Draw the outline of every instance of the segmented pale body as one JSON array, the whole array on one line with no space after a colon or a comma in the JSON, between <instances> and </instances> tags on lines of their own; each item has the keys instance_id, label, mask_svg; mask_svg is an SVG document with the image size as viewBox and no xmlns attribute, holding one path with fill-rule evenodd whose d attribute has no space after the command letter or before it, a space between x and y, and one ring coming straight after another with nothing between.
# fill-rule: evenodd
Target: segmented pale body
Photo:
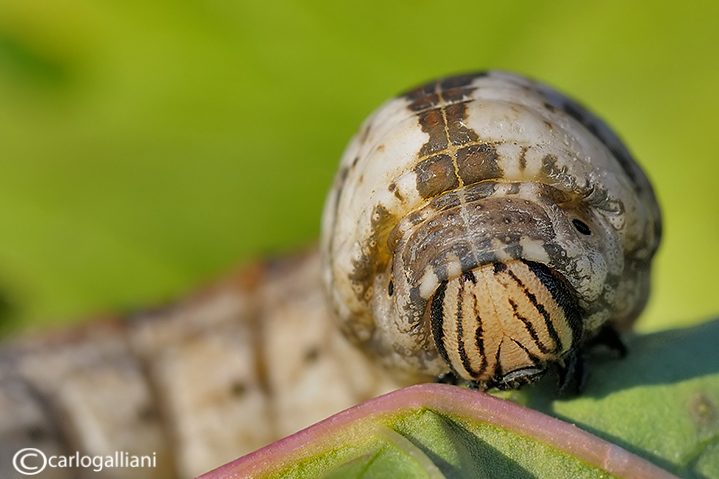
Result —
<instances>
[{"instance_id":1,"label":"segmented pale body","mask_svg":"<svg viewBox=\"0 0 719 479\"><path fill-rule=\"evenodd\" d=\"M113 455L118 451L140 456L155 453L157 468L108 469L99 473L84 468L46 469L40 478L192 478L360 402L397 388L398 384L344 338L331 318L320 283L320 260L315 250L292 257L258 263L173 305L120 320L109 318L64 332L26 338L0 347L0 478L23 478L12 467L12 455L26 447L38 448L47 455Z\"/></svg>"},{"instance_id":2,"label":"segmented pale body","mask_svg":"<svg viewBox=\"0 0 719 479\"><path fill-rule=\"evenodd\" d=\"M96 473L89 469L51 469L42 477L193 477L349 406L412 382L428 380L449 371L482 385L516 386L529 381L554 362L563 362L606 323L629 325L645 303L651 259L660 237L660 215L649 182L619 141L604 125L572 101L545 87L514 75L491 73L463 76L435 82L390 101L370 117L346 151L325 209L321 264L317 251L257 265L175 305L121 321L108 320L63 333L23 339L0 347L0 477L18 477L11 465L12 454L26 446L51 454L113 455L116 450L138 455L156 453L158 468L113 470ZM347 338L371 354L363 354Z\"/></svg>"}]
</instances>

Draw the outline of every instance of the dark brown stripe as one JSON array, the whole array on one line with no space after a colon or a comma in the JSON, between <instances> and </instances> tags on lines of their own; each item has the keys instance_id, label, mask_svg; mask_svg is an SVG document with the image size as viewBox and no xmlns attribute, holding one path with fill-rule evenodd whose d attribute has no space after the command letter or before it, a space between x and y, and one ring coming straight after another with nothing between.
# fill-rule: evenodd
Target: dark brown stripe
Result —
<instances>
[{"instance_id":1,"label":"dark brown stripe","mask_svg":"<svg viewBox=\"0 0 719 479\"><path fill-rule=\"evenodd\" d=\"M457 327L457 337L458 353L464 369L467 372L473 377L473 374L469 358L466 352L464 340L462 318L463 318L462 313L464 287L465 283L464 281L460 281L460 285L457 297L457 311L455 319Z\"/></svg>"},{"instance_id":2,"label":"dark brown stripe","mask_svg":"<svg viewBox=\"0 0 719 479\"><path fill-rule=\"evenodd\" d=\"M525 328L540 351L545 354L552 352L552 350L543 345L532 325L530 321L519 313L517 307L517 305L510 297L509 302L514 312L514 316L518 319L524 324Z\"/></svg>"},{"instance_id":3,"label":"dark brown stripe","mask_svg":"<svg viewBox=\"0 0 719 479\"><path fill-rule=\"evenodd\" d=\"M477 372L477 377L483 374L486 369L488 363L486 359L484 344L483 332L482 323L482 319L477 313L476 320L477 328L475 332L475 345L480 356L482 360L482 364L480 368ZM474 295L474 311L479 312L478 301L476 295Z\"/></svg>"},{"instance_id":4,"label":"dark brown stripe","mask_svg":"<svg viewBox=\"0 0 719 479\"><path fill-rule=\"evenodd\" d=\"M541 362L538 358L531 353L525 346L516 340L512 338L511 338L513 342L523 350L527 355L530 360L534 366L538 366Z\"/></svg>"},{"instance_id":5,"label":"dark brown stripe","mask_svg":"<svg viewBox=\"0 0 719 479\"><path fill-rule=\"evenodd\" d=\"M498 346L495 355L495 367L493 375L493 379L500 379L504 376L501 362L500 357L501 350L504 340L504 339L507 336L503 337Z\"/></svg>"},{"instance_id":6,"label":"dark brown stripe","mask_svg":"<svg viewBox=\"0 0 719 479\"><path fill-rule=\"evenodd\" d=\"M548 267L540 263L524 260L522 260L549 291L555 301L563 311L567 322L573 333L573 346L578 345L582 338L584 329L581 317L581 311L573 294L561 279L557 278ZM553 328L550 332L556 334Z\"/></svg>"},{"instance_id":7,"label":"dark brown stripe","mask_svg":"<svg viewBox=\"0 0 719 479\"><path fill-rule=\"evenodd\" d=\"M451 364L444 343L444 332L443 327L444 317L444 300L447 281L443 281L438 287L433 298L430 311L430 325L435 345L441 357L449 364Z\"/></svg>"},{"instance_id":8,"label":"dark brown stripe","mask_svg":"<svg viewBox=\"0 0 719 479\"><path fill-rule=\"evenodd\" d=\"M445 150L449 145L447 136L445 120L442 109L437 108L418 113L418 121L423 132L427 133L429 137L428 141L420 148L420 156L425 157Z\"/></svg>"},{"instance_id":9,"label":"dark brown stripe","mask_svg":"<svg viewBox=\"0 0 719 479\"><path fill-rule=\"evenodd\" d=\"M545 308L544 305L538 302L536 297L512 271L508 269L508 273L513 280L522 288L525 295L543 317L545 322L545 325L549 334L556 346L554 352L562 351L563 347L561 340L554 327L551 316ZM539 278L543 284L542 278ZM545 287L549 288L545 283ZM528 262L522 261L526 264ZM536 272L532 271L536 275Z\"/></svg>"},{"instance_id":10,"label":"dark brown stripe","mask_svg":"<svg viewBox=\"0 0 719 479\"><path fill-rule=\"evenodd\" d=\"M477 284L477 281L473 271L469 270L471 271L467 271L462 274L462 279L463 277L464 281L469 281L473 283L473 284Z\"/></svg>"}]
</instances>

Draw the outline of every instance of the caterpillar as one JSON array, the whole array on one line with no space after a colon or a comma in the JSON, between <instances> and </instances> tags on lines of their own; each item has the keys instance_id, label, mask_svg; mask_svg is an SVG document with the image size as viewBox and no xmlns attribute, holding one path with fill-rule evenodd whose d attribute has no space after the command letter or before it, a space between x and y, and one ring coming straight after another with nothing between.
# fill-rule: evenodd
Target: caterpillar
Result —
<instances>
[{"instance_id":1,"label":"caterpillar","mask_svg":"<svg viewBox=\"0 0 719 479\"><path fill-rule=\"evenodd\" d=\"M534 381L555 364L569 377L576 371L582 346L599 335L608 336L614 328L630 326L644 306L648 297L650 265L661 236L661 214L649 180L617 137L605 124L577 103L547 86L513 74L493 71L452 77L424 85L386 103L365 122L356 138L348 145L324 213L322 244L325 286L341 326L351 339L392 369L409 377L425 379L448 373L481 387L516 388Z\"/></svg>"},{"instance_id":2,"label":"caterpillar","mask_svg":"<svg viewBox=\"0 0 719 479\"><path fill-rule=\"evenodd\" d=\"M553 367L569 378L581 368L581 351L607 330L628 328L644 307L648 293L651 262L661 236L660 212L649 180L613 132L579 104L546 86L513 74L492 71L437 80L392 99L370 116L347 147L325 206L320 246L297 255L257 263L173 305L123 318L107 318L66 331L18 339L0 346L0 476L19 477L11 465L14 453L29 446L49 455L109 456L118 451L137 456L154 454L156 468L112 469L113 477L193 477L354 404L405 385L447 377L481 388L516 388L532 382ZM56 468L44 477L103 477L89 469Z\"/></svg>"}]
</instances>

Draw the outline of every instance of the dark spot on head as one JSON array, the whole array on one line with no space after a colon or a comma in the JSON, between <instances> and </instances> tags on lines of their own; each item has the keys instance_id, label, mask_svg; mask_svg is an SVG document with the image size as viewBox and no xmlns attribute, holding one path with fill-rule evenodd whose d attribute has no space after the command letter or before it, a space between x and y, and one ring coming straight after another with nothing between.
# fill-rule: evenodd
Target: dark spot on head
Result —
<instances>
[{"instance_id":1,"label":"dark spot on head","mask_svg":"<svg viewBox=\"0 0 719 479\"><path fill-rule=\"evenodd\" d=\"M392 297L394 292L394 285L392 280L390 280L387 291L389 297Z\"/></svg>"},{"instance_id":2,"label":"dark spot on head","mask_svg":"<svg viewBox=\"0 0 719 479\"><path fill-rule=\"evenodd\" d=\"M585 223L578 219L574 219L573 218L572 223L577 230L579 232L584 235L590 235L591 231L589 227Z\"/></svg>"},{"instance_id":3,"label":"dark spot on head","mask_svg":"<svg viewBox=\"0 0 719 479\"><path fill-rule=\"evenodd\" d=\"M238 381L233 382L230 387L230 392L232 396L237 397L241 397L246 393L248 388L247 388L246 384L238 380Z\"/></svg>"},{"instance_id":4,"label":"dark spot on head","mask_svg":"<svg viewBox=\"0 0 719 479\"><path fill-rule=\"evenodd\" d=\"M357 156L353 159L351 167L355 167L358 162L360 158L361 157Z\"/></svg>"},{"instance_id":5,"label":"dark spot on head","mask_svg":"<svg viewBox=\"0 0 719 479\"><path fill-rule=\"evenodd\" d=\"M547 129L551 131L554 127L552 123L546 120L544 120L544 124L547 128Z\"/></svg>"},{"instance_id":6,"label":"dark spot on head","mask_svg":"<svg viewBox=\"0 0 719 479\"><path fill-rule=\"evenodd\" d=\"M306 348L304 355L304 361L307 363L311 363L315 362L319 358L320 352L318 348L316 347L311 347L307 349Z\"/></svg>"},{"instance_id":7,"label":"dark spot on head","mask_svg":"<svg viewBox=\"0 0 719 479\"><path fill-rule=\"evenodd\" d=\"M556 110L555 106L550 103L546 102L545 101L544 106L547 110L551 112L555 112Z\"/></svg>"}]
</instances>

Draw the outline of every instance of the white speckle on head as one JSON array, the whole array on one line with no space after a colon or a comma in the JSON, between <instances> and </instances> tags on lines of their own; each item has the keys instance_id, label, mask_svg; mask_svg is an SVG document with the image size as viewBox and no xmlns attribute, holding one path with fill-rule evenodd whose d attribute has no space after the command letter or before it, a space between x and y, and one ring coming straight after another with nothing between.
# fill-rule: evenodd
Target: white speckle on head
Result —
<instances>
[{"instance_id":1,"label":"white speckle on head","mask_svg":"<svg viewBox=\"0 0 719 479\"><path fill-rule=\"evenodd\" d=\"M425 272L420 281L420 296L424 299L428 299L432 296L439 285L439 280L436 274L429 265L425 270Z\"/></svg>"},{"instance_id":2,"label":"white speckle on head","mask_svg":"<svg viewBox=\"0 0 719 479\"><path fill-rule=\"evenodd\" d=\"M462 265L460 259L456 254L453 253L448 255L446 259L448 262L446 266L448 279L456 277L462 274Z\"/></svg>"},{"instance_id":3,"label":"white speckle on head","mask_svg":"<svg viewBox=\"0 0 719 479\"><path fill-rule=\"evenodd\" d=\"M616 295L616 291L612 288L605 288L604 296L604 300L609 303L613 303L615 301Z\"/></svg>"},{"instance_id":4,"label":"white speckle on head","mask_svg":"<svg viewBox=\"0 0 719 479\"><path fill-rule=\"evenodd\" d=\"M508 261L513 259L510 254L505 251L506 244L501 241L501 240L497 238L493 238L491 242L491 248L494 253L498 261Z\"/></svg>"},{"instance_id":5,"label":"white speckle on head","mask_svg":"<svg viewBox=\"0 0 719 479\"><path fill-rule=\"evenodd\" d=\"M535 240L525 236L521 236L519 244L523 249L523 257L530 260L540 262L545 264L550 262L550 259L547 253L543 241Z\"/></svg>"},{"instance_id":6,"label":"white speckle on head","mask_svg":"<svg viewBox=\"0 0 719 479\"><path fill-rule=\"evenodd\" d=\"M607 273L607 266L602 256L595 252L591 252L584 257L577 258L576 263L577 276L580 278L580 285L577 289L580 294L588 301L594 301L598 299L604 290L604 286Z\"/></svg>"}]
</instances>

